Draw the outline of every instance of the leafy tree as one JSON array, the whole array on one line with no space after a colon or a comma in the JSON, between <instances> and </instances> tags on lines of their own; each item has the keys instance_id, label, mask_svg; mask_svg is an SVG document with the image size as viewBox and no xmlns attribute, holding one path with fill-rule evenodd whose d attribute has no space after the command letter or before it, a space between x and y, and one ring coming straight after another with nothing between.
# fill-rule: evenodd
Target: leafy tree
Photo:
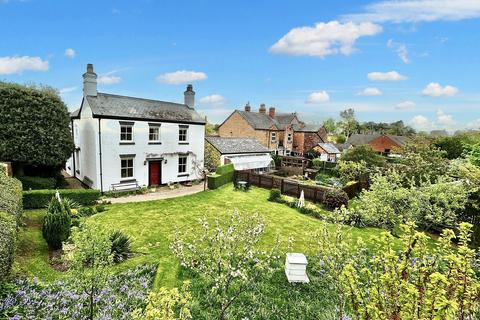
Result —
<instances>
[{"instance_id":1,"label":"leafy tree","mask_svg":"<svg viewBox=\"0 0 480 320\"><path fill-rule=\"evenodd\" d=\"M0 82L0 128L0 159L13 162L16 166L18 174L23 174L23 165L60 167L70 156L74 148L73 141L69 127L70 121L69 112L57 93L51 88L43 88Z\"/></svg>"},{"instance_id":2,"label":"leafy tree","mask_svg":"<svg viewBox=\"0 0 480 320\"><path fill-rule=\"evenodd\" d=\"M433 145L441 150L446 152L446 155L445 155L447 159L455 159L461 157L464 151L464 145L463 140L461 136L455 135L457 136L448 137L450 136L443 137L438 140Z\"/></svg>"},{"instance_id":3,"label":"leafy tree","mask_svg":"<svg viewBox=\"0 0 480 320\"><path fill-rule=\"evenodd\" d=\"M70 234L71 220L71 214L70 209L67 202L62 201L59 196L53 196L48 206L46 214L43 221L42 232L43 236L47 243L50 248L56 250L62 248L62 243L69 238Z\"/></svg>"},{"instance_id":4,"label":"leafy tree","mask_svg":"<svg viewBox=\"0 0 480 320\"><path fill-rule=\"evenodd\" d=\"M480 166L480 143L478 143L468 148L470 149L467 155L468 160L473 164L477 166Z\"/></svg>"},{"instance_id":5,"label":"leafy tree","mask_svg":"<svg viewBox=\"0 0 480 320\"><path fill-rule=\"evenodd\" d=\"M355 118L355 116L354 109L350 108L340 112L341 121L336 125L343 130L342 131L347 137L351 135L353 133L357 131L358 126L358 122Z\"/></svg>"},{"instance_id":6,"label":"leafy tree","mask_svg":"<svg viewBox=\"0 0 480 320\"><path fill-rule=\"evenodd\" d=\"M450 243L456 238L453 230L445 230L435 249L429 249L427 244L428 238L424 233L415 232L415 223L402 224L401 248L395 244L393 236L389 233L384 233L373 239L375 256L371 256L367 264L357 258L351 258L345 266L337 271L341 271L340 280L347 296L347 302L353 314L353 319L443 319L447 320L462 319L473 319L477 317L480 310L480 283L474 269L476 261L475 251L468 246L471 234L471 225L465 222L459 225L459 246L455 250Z\"/></svg>"},{"instance_id":7,"label":"leafy tree","mask_svg":"<svg viewBox=\"0 0 480 320\"><path fill-rule=\"evenodd\" d=\"M322 126L324 127L328 134L332 134L336 132L337 127L334 119L333 118L329 118L324 121L323 122Z\"/></svg>"},{"instance_id":8,"label":"leafy tree","mask_svg":"<svg viewBox=\"0 0 480 320\"><path fill-rule=\"evenodd\" d=\"M192 319L190 308L192 297L189 291L189 284L187 282L183 284L181 291L177 288L170 289L164 288L160 288L158 291L150 293L147 299L147 303L144 309L137 309L133 312L132 317L133 320L188 320Z\"/></svg>"},{"instance_id":9,"label":"leafy tree","mask_svg":"<svg viewBox=\"0 0 480 320\"><path fill-rule=\"evenodd\" d=\"M107 285L109 277L109 273L107 269L113 262L113 256L111 252L111 248L110 233L96 224L85 224L78 228L74 228L72 235L73 245L73 250L70 251L67 257L70 261L72 265L70 272L73 285L86 296L85 304L88 305L88 319L92 320L96 318L96 301L95 297L99 295L100 291Z\"/></svg>"},{"instance_id":10,"label":"leafy tree","mask_svg":"<svg viewBox=\"0 0 480 320\"><path fill-rule=\"evenodd\" d=\"M341 161L364 162L369 167L382 167L385 163L385 158L373 150L370 146L366 145L361 145L347 150L341 158Z\"/></svg>"},{"instance_id":11,"label":"leafy tree","mask_svg":"<svg viewBox=\"0 0 480 320\"><path fill-rule=\"evenodd\" d=\"M366 162L362 160L358 162L341 160L337 163L336 170L339 174L341 181L346 184L351 181L359 181L363 183L367 183L369 179L370 174L372 171L372 169L368 167Z\"/></svg>"},{"instance_id":12,"label":"leafy tree","mask_svg":"<svg viewBox=\"0 0 480 320\"><path fill-rule=\"evenodd\" d=\"M217 218L213 227L205 217L200 221L203 231L200 236L192 240L190 230L182 235L177 234L171 247L183 266L196 272L200 278L208 284L209 288L207 292L210 301L214 303L218 309L218 319L222 320L226 318L228 310L242 293L251 293L257 282L273 271L271 267L277 245L269 253L258 250L258 245L261 236L264 232L264 224L258 215L242 214L234 212L227 223L221 221Z\"/></svg>"}]
</instances>

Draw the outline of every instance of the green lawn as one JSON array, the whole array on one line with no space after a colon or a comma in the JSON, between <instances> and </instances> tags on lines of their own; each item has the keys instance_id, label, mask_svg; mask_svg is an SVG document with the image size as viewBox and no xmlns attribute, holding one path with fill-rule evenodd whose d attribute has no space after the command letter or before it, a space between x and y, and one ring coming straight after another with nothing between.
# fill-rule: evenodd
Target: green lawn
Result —
<instances>
[{"instance_id":1,"label":"green lawn","mask_svg":"<svg viewBox=\"0 0 480 320\"><path fill-rule=\"evenodd\" d=\"M155 281L155 286L177 286L180 277L178 262L169 249L169 245L177 228L183 232L188 231L193 237L199 229L198 219L204 215L212 219L216 217L223 218L229 212L235 209L245 212L257 212L262 215L266 223L266 232L262 240L262 245L269 246L278 235L282 243L286 243L288 236L294 236L294 251L309 253L312 249L313 235L315 231L322 222L314 218L301 214L297 211L282 204L267 202L269 191L264 189L253 188L248 192L234 191L230 185L217 189L179 198L146 202L109 205L107 210L87 219L98 222L108 228L121 229L133 238L133 249L138 255L112 268L117 271L142 263L158 263L159 267ZM35 276L42 280L53 280L61 277L65 274L55 270L48 264L48 250L41 233L41 220L44 210L34 210L26 212L28 226L20 232L15 269L17 273ZM353 228L353 237L368 237L379 232L377 228Z\"/></svg>"}]
</instances>

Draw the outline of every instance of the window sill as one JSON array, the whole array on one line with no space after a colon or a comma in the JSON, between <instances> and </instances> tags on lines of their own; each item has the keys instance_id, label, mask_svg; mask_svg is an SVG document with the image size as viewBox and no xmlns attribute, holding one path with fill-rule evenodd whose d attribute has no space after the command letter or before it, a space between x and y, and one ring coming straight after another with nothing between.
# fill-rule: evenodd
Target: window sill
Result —
<instances>
[{"instance_id":1,"label":"window sill","mask_svg":"<svg viewBox=\"0 0 480 320\"><path fill-rule=\"evenodd\" d=\"M163 142L158 142L152 141L147 143L150 145L161 145L162 143Z\"/></svg>"},{"instance_id":2,"label":"window sill","mask_svg":"<svg viewBox=\"0 0 480 320\"><path fill-rule=\"evenodd\" d=\"M130 142L124 141L126 142L121 142L118 144L123 145L133 145L136 143L134 142Z\"/></svg>"},{"instance_id":3,"label":"window sill","mask_svg":"<svg viewBox=\"0 0 480 320\"><path fill-rule=\"evenodd\" d=\"M189 145L189 142L179 142L179 145Z\"/></svg>"},{"instance_id":4,"label":"window sill","mask_svg":"<svg viewBox=\"0 0 480 320\"><path fill-rule=\"evenodd\" d=\"M183 173L185 174L178 174L177 177L187 177L190 175L187 173Z\"/></svg>"}]
</instances>

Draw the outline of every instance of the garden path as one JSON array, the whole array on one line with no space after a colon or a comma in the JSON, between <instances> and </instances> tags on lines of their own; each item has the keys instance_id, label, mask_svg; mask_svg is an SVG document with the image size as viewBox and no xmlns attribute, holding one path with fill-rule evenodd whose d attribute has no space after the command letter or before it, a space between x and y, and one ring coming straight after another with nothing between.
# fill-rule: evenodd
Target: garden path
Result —
<instances>
[{"instance_id":1,"label":"garden path","mask_svg":"<svg viewBox=\"0 0 480 320\"><path fill-rule=\"evenodd\" d=\"M132 195L114 198L110 198L106 199L112 203L119 203L140 202L156 200L172 198L188 195L204 191L204 187L203 182L199 184L188 187L184 186L174 189L170 189L167 187L158 188L160 189L155 192L151 192L144 194Z\"/></svg>"}]
</instances>

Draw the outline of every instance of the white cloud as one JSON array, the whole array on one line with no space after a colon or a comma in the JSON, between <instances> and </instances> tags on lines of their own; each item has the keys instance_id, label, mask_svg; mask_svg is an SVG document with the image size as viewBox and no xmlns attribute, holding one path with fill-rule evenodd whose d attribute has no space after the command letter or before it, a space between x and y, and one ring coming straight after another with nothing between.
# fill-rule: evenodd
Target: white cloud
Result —
<instances>
[{"instance_id":1,"label":"white cloud","mask_svg":"<svg viewBox=\"0 0 480 320\"><path fill-rule=\"evenodd\" d=\"M61 94L66 94L77 90L79 88L76 86L71 86L73 87L68 87L60 89L59 92Z\"/></svg>"},{"instance_id":2,"label":"white cloud","mask_svg":"<svg viewBox=\"0 0 480 320\"><path fill-rule=\"evenodd\" d=\"M402 43L398 43L393 40L394 39L389 39L387 42L387 47L394 49L400 59L406 64L410 63L410 60L408 54L408 50L406 44Z\"/></svg>"},{"instance_id":3,"label":"white cloud","mask_svg":"<svg viewBox=\"0 0 480 320\"><path fill-rule=\"evenodd\" d=\"M454 21L466 19L476 18L480 17L480 1L474 0L388 0L370 4L365 7L365 13L346 15L342 17L348 21L352 21L388 22L399 23L410 22L429 22L441 20L446 21Z\"/></svg>"},{"instance_id":4,"label":"white cloud","mask_svg":"<svg viewBox=\"0 0 480 320\"><path fill-rule=\"evenodd\" d=\"M225 100L226 99L222 96L218 94L214 94L200 98L200 100L199 100L201 104L210 104L217 105L222 104Z\"/></svg>"},{"instance_id":5,"label":"white cloud","mask_svg":"<svg viewBox=\"0 0 480 320\"><path fill-rule=\"evenodd\" d=\"M121 78L121 77L113 75L102 75L98 77L97 82L100 84L107 85L111 85L120 83L122 79Z\"/></svg>"},{"instance_id":6,"label":"white cloud","mask_svg":"<svg viewBox=\"0 0 480 320\"><path fill-rule=\"evenodd\" d=\"M160 75L156 78L158 80L157 81L169 84L180 84L187 83L195 81L201 81L207 79L207 77L206 73L202 72L190 71L185 70L181 70L175 72L167 73Z\"/></svg>"},{"instance_id":7,"label":"white cloud","mask_svg":"<svg viewBox=\"0 0 480 320\"><path fill-rule=\"evenodd\" d=\"M382 92L377 88L373 87L369 87L367 88L366 88L362 91L357 94L357 95L364 96L378 96L382 95Z\"/></svg>"},{"instance_id":8,"label":"white cloud","mask_svg":"<svg viewBox=\"0 0 480 320\"><path fill-rule=\"evenodd\" d=\"M438 110L436 116L437 114L437 119L436 121L440 127L452 130L456 124L456 123L454 120L452 115L446 114L441 110Z\"/></svg>"},{"instance_id":9,"label":"white cloud","mask_svg":"<svg viewBox=\"0 0 480 320\"><path fill-rule=\"evenodd\" d=\"M70 48L67 48L64 53L66 57L70 58L74 58L76 53L74 49Z\"/></svg>"},{"instance_id":10,"label":"white cloud","mask_svg":"<svg viewBox=\"0 0 480 320\"><path fill-rule=\"evenodd\" d=\"M390 71L388 72L372 72L367 74L368 79L372 81L398 81L405 80L408 78L407 77L400 74L396 71Z\"/></svg>"},{"instance_id":11,"label":"white cloud","mask_svg":"<svg viewBox=\"0 0 480 320\"><path fill-rule=\"evenodd\" d=\"M396 109L403 110L407 109L411 109L415 107L417 105L412 101L405 101L398 103L395 108Z\"/></svg>"},{"instance_id":12,"label":"white cloud","mask_svg":"<svg viewBox=\"0 0 480 320\"><path fill-rule=\"evenodd\" d=\"M443 129L449 131L454 131L458 128L457 124L452 115L446 113L442 110L437 110L436 117L434 121L430 121L429 119L422 115L415 115L410 122L413 126L415 128L419 130L426 130Z\"/></svg>"},{"instance_id":13,"label":"white cloud","mask_svg":"<svg viewBox=\"0 0 480 320\"><path fill-rule=\"evenodd\" d=\"M11 74L20 73L24 71L47 71L49 68L49 62L43 60L39 57L21 56L7 56L3 57L0 57L0 74Z\"/></svg>"},{"instance_id":14,"label":"white cloud","mask_svg":"<svg viewBox=\"0 0 480 320\"><path fill-rule=\"evenodd\" d=\"M421 115L415 115L410 122L414 127L415 128L421 130L427 130L431 129L431 124L429 120L425 116Z\"/></svg>"},{"instance_id":15,"label":"white cloud","mask_svg":"<svg viewBox=\"0 0 480 320\"><path fill-rule=\"evenodd\" d=\"M439 97L444 96L448 97L453 96L458 93L458 88L457 88L453 86L447 85L443 88L439 83L435 83L433 82L428 84L424 90L422 91L422 95L426 96L435 97Z\"/></svg>"},{"instance_id":16,"label":"white cloud","mask_svg":"<svg viewBox=\"0 0 480 320\"><path fill-rule=\"evenodd\" d=\"M340 53L346 55L353 53L356 49L354 47L356 40L363 36L372 36L381 32L383 27L369 22L359 23L355 23L351 22L343 23L336 21L331 21L326 23L320 22L313 27L307 26L292 29L270 48L270 52L294 55L304 55L320 57Z\"/></svg>"},{"instance_id":17,"label":"white cloud","mask_svg":"<svg viewBox=\"0 0 480 320\"><path fill-rule=\"evenodd\" d=\"M471 129L480 130L480 118L477 119L467 123L466 127L467 129Z\"/></svg>"},{"instance_id":18,"label":"white cloud","mask_svg":"<svg viewBox=\"0 0 480 320\"><path fill-rule=\"evenodd\" d=\"M315 92L311 93L307 99L306 103L309 104L317 104L327 102L330 100L329 94L325 91L317 91L319 92Z\"/></svg>"}]
</instances>

